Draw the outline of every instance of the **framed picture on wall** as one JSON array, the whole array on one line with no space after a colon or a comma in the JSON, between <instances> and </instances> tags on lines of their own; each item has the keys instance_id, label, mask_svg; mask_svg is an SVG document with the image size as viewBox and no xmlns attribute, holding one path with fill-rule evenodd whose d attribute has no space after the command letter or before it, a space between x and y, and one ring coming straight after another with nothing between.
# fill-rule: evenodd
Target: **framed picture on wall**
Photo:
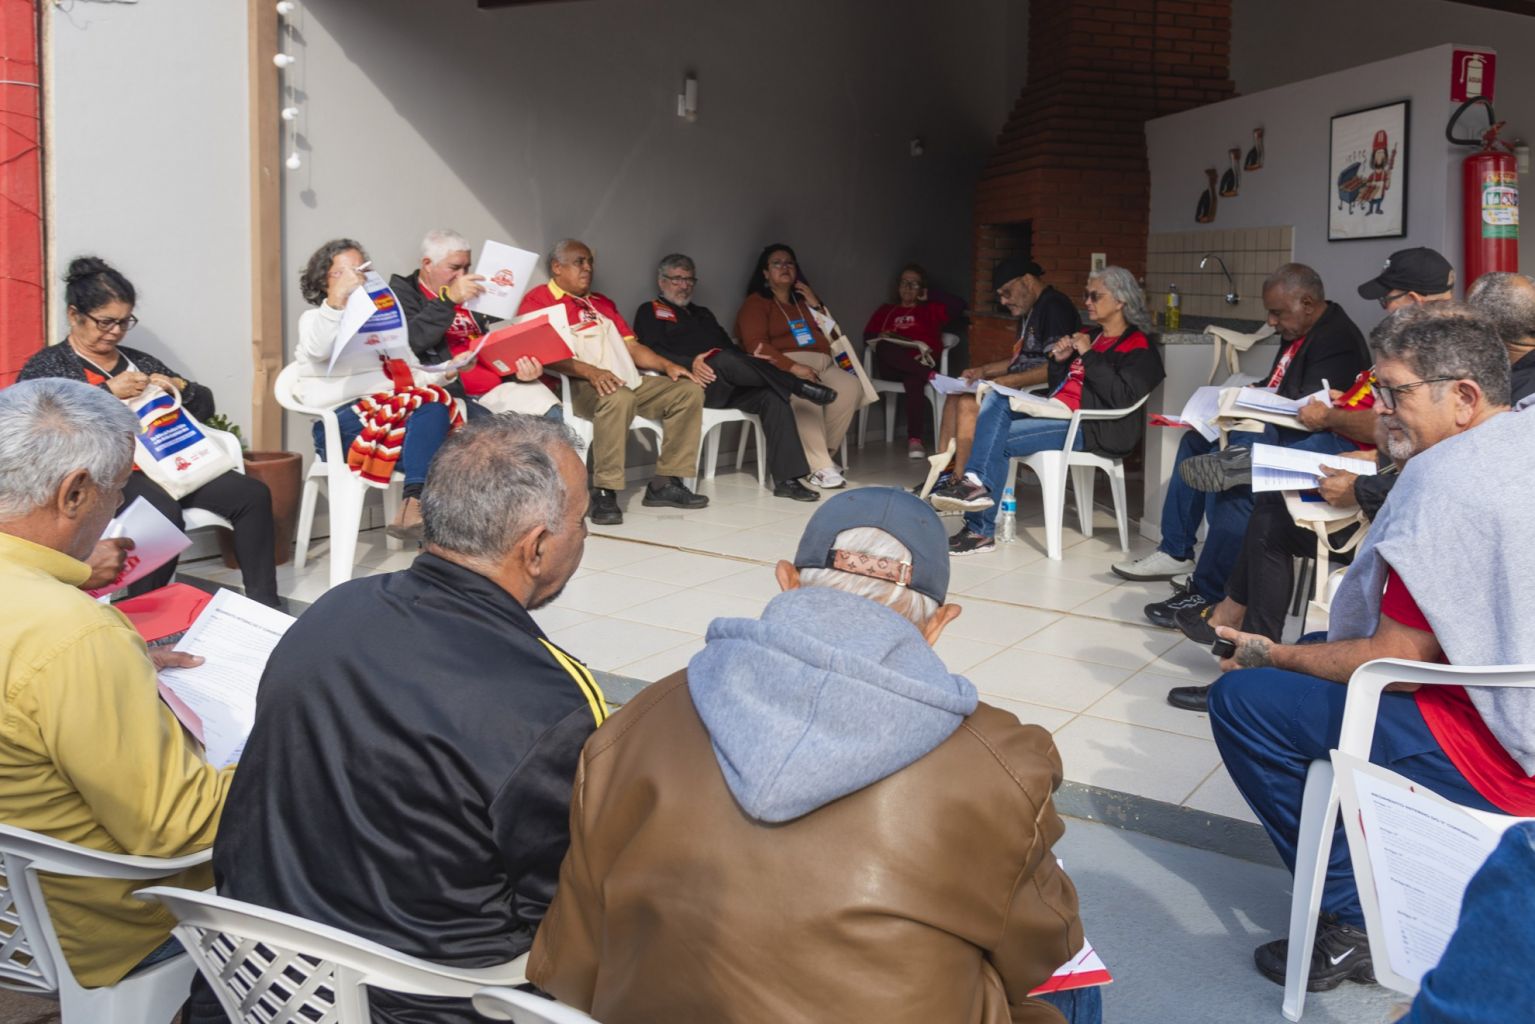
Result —
<instances>
[{"instance_id":1,"label":"framed picture on wall","mask_svg":"<svg viewBox=\"0 0 1535 1024\"><path fill-rule=\"evenodd\" d=\"M1330 136L1328 241L1398 237L1406 235L1409 101L1403 101L1333 116Z\"/></svg>"}]
</instances>

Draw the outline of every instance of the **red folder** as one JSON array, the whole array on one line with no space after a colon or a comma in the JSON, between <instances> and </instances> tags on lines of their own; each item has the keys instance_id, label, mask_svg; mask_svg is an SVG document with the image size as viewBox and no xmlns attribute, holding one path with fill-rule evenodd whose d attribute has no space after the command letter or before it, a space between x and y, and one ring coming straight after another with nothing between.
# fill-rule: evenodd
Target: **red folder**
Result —
<instances>
[{"instance_id":1,"label":"red folder","mask_svg":"<svg viewBox=\"0 0 1535 1024\"><path fill-rule=\"evenodd\" d=\"M572 358L573 353L559 333L549 322L547 316L518 323L514 323L494 331L487 336L477 358L480 365L506 378L515 375L517 360L522 357L532 357L544 365Z\"/></svg>"},{"instance_id":2,"label":"red folder","mask_svg":"<svg viewBox=\"0 0 1535 1024\"><path fill-rule=\"evenodd\" d=\"M127 616L145 641L149 643L187 630L213 596L188 584L172 583L148 593L117 602L114 607Z\"/></svg>"}]
</instances>

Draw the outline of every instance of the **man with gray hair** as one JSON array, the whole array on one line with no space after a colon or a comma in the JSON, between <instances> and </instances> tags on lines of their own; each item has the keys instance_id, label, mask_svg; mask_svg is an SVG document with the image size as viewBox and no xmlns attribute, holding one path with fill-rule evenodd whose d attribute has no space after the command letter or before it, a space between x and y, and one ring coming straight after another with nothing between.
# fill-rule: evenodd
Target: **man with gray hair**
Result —
<instances>
[{"instance_id":1,"label":"man with gray hair","mask_svg":"<svg viewBox=\"0 0 1535 1024\"><path fill-rule=\"evenodd\" d=\"M1535 283L1526 275L1508 272L1487 272L1476 279L1467 294L1467 304L1480 312L1490 321L1507 350L1511 366L1511 398L1516 404L1535 392Z\"/></svg>"},{"instance_id":2,"label":"man with gray hair","mask_svg":"<svg viewBox=\"0 0 1535 1024\"><path fill-rule=\"evenodd\" d=\"M581 745L608 713L592 672L548 639L529 613L555 598L579 565L585 541L586 474L573 436L558 422L507 413L474 421L450 436L434 458L423 497L425 549L407 570L352 581L330 590L293 625L274 650L260 684L255 719L214 852L219 893L345 929L411 955L467 968L500 965L526 952L549 903L568 839L569 796ZM379 994L372 998L373 1018L382 1024L460 1021L472 1016L466 1003ZM194 1020L219 1020L210 994L203 994Z\"/></svg>"},{"instance_id":3,"label":"man with gray hair","mask_svg":"<svg viewBox=\"0 0 1535 1024\"><path fill-rule=\"evenodd\" d=\"M48 377L15 384L0 392L0 589L6 599L0 639L0 822L92 849L152 857L176 857L207 848L212 842L232 773L209 766L157 693L156 667L193 667L202 660L170 651L151 655L126 617L79 590L92 573L85 561L116 510L132 466L136 420L119 399L83 382ZM170 936L171 915L131 896L145 882L45 876L41 883L60 945L75 977L88 988L115 984L137 966L157 962L180 951ZM180 874L167 884L204 888L211 877L205 867Z\"/></svg>"},{"instance_id":4,"label":"man with gray hair","mask_svg":"<svg viewBox=\"0 0 1535 1024\"><path fill-rule=\"evenodd\" d=\"M750 356L734 343L710 310L690 301L698 281L693 259L679 252L662 258L657 273L658 298L639 305L632 324L639 341L659 355L689 367L694 377L705 386L705 408L735 408L760 417L766 439L766 453L759 452L774 481L774 496L809 502L818 500L820 493L799 481L810 472L789 400L794 395L823 407L836 399L837 391L817 381L802 379L762 358Z\"/></svg>"},{"instance_id":5,"label":"man with gray hair","mask_svg":"<svg viewBox=\"0 0 1535 1024\"><path fill-rule=\"evenodd\" d=\"M1050 850L1064 830L1051 799L1063 769L1048 732L982 703L969 680L950 673L931 648L961 609L946 602L950 571L945 529L931 508L903 489L870 487L834 495L810 519L794 559L776 565L780 592L757 619L716 619L688 668L646 689L586 744L572 801L571 840L555 899L535 941L527 975L539 988L606 1021L737 1021L1026 1022L1097 1021L1098 990L1031 999L1030 993L1082 947L1075 889Z\"/></svg>"}]
</instances>

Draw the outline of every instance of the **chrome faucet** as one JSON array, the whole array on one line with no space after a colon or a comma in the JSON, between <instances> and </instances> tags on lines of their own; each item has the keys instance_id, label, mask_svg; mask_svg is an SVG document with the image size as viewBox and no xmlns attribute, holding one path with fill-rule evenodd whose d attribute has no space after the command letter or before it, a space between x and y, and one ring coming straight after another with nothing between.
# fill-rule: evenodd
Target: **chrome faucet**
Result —
<instances>
[{"instance_id":1,"label":"chrome faucet","mask_svg":"<svg viewBox=\"0 0 1535 1024\"><path fill-rule=\"evenodd\" d=\"M1206 253L1202 258L1198 269L1204 270L1209 260L1213 259L1217 261L1228 282L1228 291L1225 296L1226 303L1230 305L1238 305L1239 297L1235 288L1234 282L1223 260L1217 255L1213 253Z\"/></svg>"}]
</instances>

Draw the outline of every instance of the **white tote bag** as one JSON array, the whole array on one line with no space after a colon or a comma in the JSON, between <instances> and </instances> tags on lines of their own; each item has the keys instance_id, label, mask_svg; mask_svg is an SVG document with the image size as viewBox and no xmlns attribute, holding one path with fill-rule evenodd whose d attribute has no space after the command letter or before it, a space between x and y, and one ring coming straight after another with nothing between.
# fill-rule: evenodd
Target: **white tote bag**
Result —
<instances>
[{"instance_id":1,"label":"white tote bag","mask_svg":"<svg viewBox=\"0 0 1535 1024\"><path fill-rule=\"evenodd\" d=\"M180 391L167 391L151 384L139 396L126 402L139 419L140 433L135 440L135 466L177 501L222 474L237 468L233 459L217 442L208 436L201 423L183 409Z\"/></svg>"}]
</instances>

